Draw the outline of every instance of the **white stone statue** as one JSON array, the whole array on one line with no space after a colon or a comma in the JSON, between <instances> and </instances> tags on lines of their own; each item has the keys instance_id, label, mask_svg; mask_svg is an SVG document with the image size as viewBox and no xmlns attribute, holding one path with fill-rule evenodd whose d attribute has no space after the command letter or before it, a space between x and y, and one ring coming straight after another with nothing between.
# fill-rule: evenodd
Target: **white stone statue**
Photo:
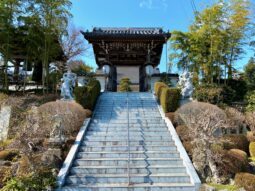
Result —
<instances>
[{"instance_id":1,"label":"white stone statue","mask_svg":"<svg viewBox=\"0 0 255 191\"><path fill-rule=\"evenodd\" d=\"M69 69L68 72L63 74L63 78L61 79L62 83L61 90L61 94L62 100L72 100L74 99L73 94L73 88L75 87L77 76L74 72L73 74Z\"/></svg>"},{"instance_id":2,"label":"white stone statue","mask_svg":"<svg viewBox=\"0 0 255 191\"><path fill-rule=\"evenodd\" d=\"M185 98L191 98L193 93L193 89L194 89L192 82L192 73L187 71L185 71L179 76L179 80L178 85L182 90L181 92L183 100Z\"/></svg>"}]
</instances>

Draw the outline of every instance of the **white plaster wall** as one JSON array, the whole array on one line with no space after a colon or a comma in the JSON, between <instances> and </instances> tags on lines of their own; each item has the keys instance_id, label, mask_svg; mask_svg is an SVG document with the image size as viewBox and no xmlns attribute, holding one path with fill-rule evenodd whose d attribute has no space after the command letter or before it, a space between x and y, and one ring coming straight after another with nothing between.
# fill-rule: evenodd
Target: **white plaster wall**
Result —
<instances>
[{"instance_id":1,"label":"white plaster wall","mask_svg":"<svg viewBox=\"0 0 255 191\"><path fill-rule=\"evenodd\" d=\"M131 83L137 83L135 84L139 83L139 66L117 66L117 83L120 83L120 80L125 77L128 77L130 79Z\"/></svg>"}]
</instances>

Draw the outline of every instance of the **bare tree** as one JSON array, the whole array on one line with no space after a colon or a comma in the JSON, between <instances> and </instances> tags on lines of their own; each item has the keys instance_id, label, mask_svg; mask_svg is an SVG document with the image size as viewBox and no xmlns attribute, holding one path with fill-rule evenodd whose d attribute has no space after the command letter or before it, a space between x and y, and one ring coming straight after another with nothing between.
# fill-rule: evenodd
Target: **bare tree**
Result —
<instances>
[{"instance_id":1,"label":"bare tree","mask_svg":"<svg viewBox=\"0 0 255 191\"><path fill-rule=\"evenodd\" d=\"M68 36L62 40L62 47L64 51L66 57L68 61L84 54L89 48L89 46L85 44L85 41L81 33L80 34L80 30L72 26L69 30L68 32Z\"/></svg>"},{"instance_id":2,"label":"bare tree","mask_svg":"<svg viewBox=\"0 0 255 191\"><path fill-rule=\"evenodd\" d=\"M219 138L221 129L227 127L227 123L226 116L225 112L216 106L207 103L195 102L191 102L193 103L186 104L177 110L176 114L181 121L186 125L189 130L189 135L192 139L193 151L192 155L194 167L199 171L202 178L207 178L209 173L212 175L212 179L216 182L221 182L220 177L219 171L217 169L217 165L215 159L218 158L214 155L217 154L213 152L213 147L219 142Z\"/></svg>"}]
</instances>

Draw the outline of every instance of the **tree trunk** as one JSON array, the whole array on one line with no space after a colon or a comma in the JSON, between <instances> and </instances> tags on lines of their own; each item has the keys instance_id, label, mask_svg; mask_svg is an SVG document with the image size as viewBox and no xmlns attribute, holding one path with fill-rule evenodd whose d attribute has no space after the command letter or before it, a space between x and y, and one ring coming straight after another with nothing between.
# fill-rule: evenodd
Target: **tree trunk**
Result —
<instances>
[{"instance_id":1,"label":"tree trunk","mask_svg":"<svg viewBox=\"0 0 255 191\"><path fill-rule=\"evenodd\" d=\"M19 79L19 73L20 63L20 59L19 61L18 59L14 65L14 74L13 79L14 77L14 82L16 82L17 83Z\"/></svg>"}]
</instances>

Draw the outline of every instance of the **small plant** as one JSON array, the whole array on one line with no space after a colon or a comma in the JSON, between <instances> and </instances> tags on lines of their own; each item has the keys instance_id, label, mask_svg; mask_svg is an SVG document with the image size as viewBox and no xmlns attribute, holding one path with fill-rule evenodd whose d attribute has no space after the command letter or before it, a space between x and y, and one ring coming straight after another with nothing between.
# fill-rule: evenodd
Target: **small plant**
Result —
<instances>
[{"instance_id":1,"label":"small plant","mask_svg":"<svg viewBox=\"0 0 255 191\"><path fill-rule=\"evenodd\" d=\"M122 78L120 82L120 91L123 92L131 92L132 91L130 86L131 84L130 79L128 78Z\"/></svg>"}]
</instances>

